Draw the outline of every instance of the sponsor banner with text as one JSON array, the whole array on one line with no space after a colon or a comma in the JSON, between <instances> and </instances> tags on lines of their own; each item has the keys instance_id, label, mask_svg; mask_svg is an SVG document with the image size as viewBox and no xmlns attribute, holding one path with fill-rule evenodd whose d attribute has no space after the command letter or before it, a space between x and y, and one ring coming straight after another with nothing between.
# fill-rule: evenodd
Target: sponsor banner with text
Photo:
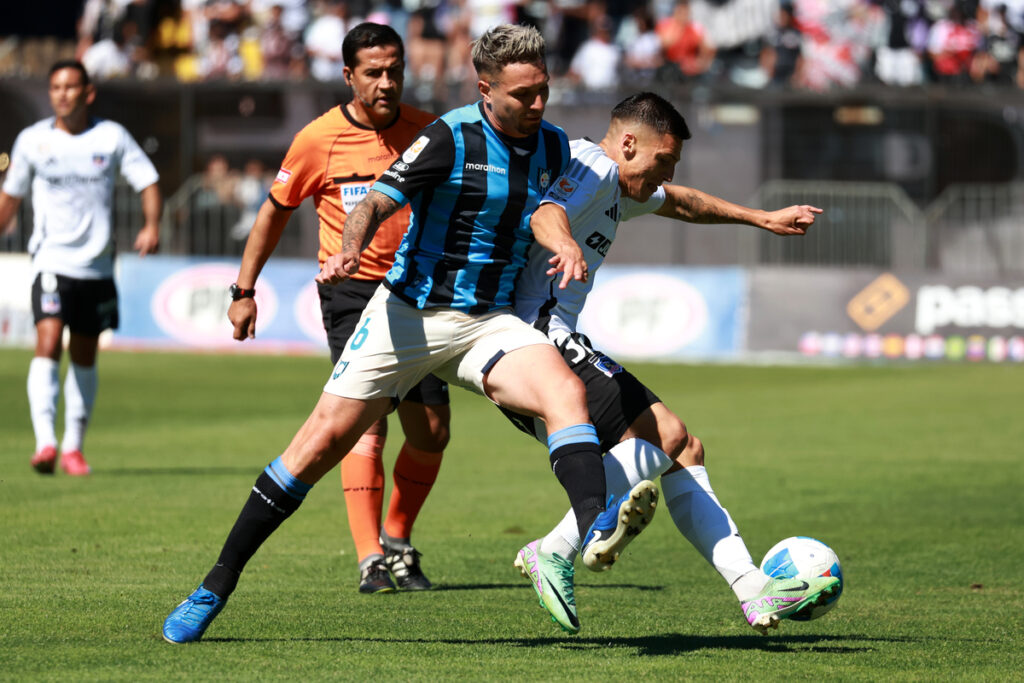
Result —
<instances>
[{"instance_id":1,"label":"sponsor banner with text","mask_svg":"<svg viewBox=\"0 0 1024 683\"><path fill-rule=\"evenodd\" d=\"M121 310L121 325L113 339L113 346L176 348L200 350L277 350L295 352L325 352L326 342L314 278L318 271L315 260L268 260L257 284L256 302L258 307L255 337L242 343L234 340L227 312L230 302L228 287L237 277L239 263L226 260L163 256L140 258L126 255L119 258L118 282Z\"/></svg>"},{"instance_id":2,"label":"sponsor banner with text","mask_svg":"<svg viewBox=\"0 0 1024 683\"><path fill-rule=\"evenodd\" d=\"M805 356L826 358L914 360L1024 361L1024 280L1004 281L990 278L868 270L781 269L759 268L751 271L748 349L753 352L770 351L797 352Z\"/></svg>"},{"instance_id":3,"label":"sponsor banner with text","mask_svg":"<svg viewBox=\"0 0 1024 683\"><path fill-rule=\"evenodd\" d=\"M14 346L23 347L34 346L36 340L31 301L31 260L27 254L0 254L0 346Z\"/></svg>"}]
</instances>

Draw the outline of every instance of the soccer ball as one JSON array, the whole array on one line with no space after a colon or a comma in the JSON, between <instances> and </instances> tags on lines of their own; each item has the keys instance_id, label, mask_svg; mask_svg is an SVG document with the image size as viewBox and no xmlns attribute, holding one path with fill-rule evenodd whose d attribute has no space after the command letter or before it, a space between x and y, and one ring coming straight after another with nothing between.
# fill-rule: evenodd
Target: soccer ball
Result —
<instances>
[{"instance_id":1,"label":"soccer ball","mask_svg":"<svg viewBox=\"0 0 1024 683\"><path fill-rule=\"evenodd\" d=\"M820 618L835 606L842 592L843 586L843 578L839 558L829 546L813 538L800 536L783 539L769 550L762 561L760 568L767 575L774 578L811 578L823 576L831 576L839 579L838 589L822 605L808 606L789 617L793 620L804 621Z\"/></svg>"}]
</instances>

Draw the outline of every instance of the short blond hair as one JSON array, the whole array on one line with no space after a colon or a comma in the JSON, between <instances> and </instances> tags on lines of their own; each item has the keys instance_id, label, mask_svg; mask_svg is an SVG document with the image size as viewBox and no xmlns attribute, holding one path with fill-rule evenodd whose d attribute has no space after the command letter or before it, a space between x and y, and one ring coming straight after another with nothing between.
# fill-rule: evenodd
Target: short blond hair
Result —
<instances>
[{"instance_id":1,"label":"short blond hair","mask_svg":"<svg viewBox=\"0 0 1024 683\"><path fill-rule=\"evenodd\" d=\"M503 24L491 28L472 43L471 58L479 77L496 77L506 65L519 63L538 64L545 68L546 47L544 39L538 30L532 26Z\"/></svg>"}]
</instances>

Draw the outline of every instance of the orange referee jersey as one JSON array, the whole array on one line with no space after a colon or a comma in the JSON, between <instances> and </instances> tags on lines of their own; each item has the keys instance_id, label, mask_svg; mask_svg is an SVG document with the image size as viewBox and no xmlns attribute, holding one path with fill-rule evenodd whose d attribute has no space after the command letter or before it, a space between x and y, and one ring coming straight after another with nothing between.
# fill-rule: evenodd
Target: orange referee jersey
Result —
<instances>
[{"instance_id":1,"label":"orange referee jersey","mask_svg":"<svg viewBox=\"0 0 1024 683\"><path fill-rule=\"evenodd\" d=\"M313 196L319 220L319 260L321 264L331 255L341 252L343 227L349 211L364 197L375 180L410 144L421 129L436 119L435 115L401 104L397 119L387 128L378 130L362 125L351 118L344 104L332 109L308 124L295 136L270 191L270 200L281 209L295 209L308 197ZM382 280L393 263L394 255L409 224L411 209L407 204L382 223L367 249L362 252L359 271L353 279Z\"/></svg>"}]
</instances>

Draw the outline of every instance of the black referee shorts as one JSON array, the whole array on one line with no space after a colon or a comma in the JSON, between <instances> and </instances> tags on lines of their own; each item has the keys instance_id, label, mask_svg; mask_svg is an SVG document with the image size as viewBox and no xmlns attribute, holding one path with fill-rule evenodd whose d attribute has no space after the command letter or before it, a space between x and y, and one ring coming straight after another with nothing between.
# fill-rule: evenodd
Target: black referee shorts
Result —
<instances>
[{"instance_id":1,"label":"black referee shorts","mask_svg":"<svg viewBox=\"0 0 1024 683\"><path fill-rule=\"evenodd\" d=\"M375 280L348 280L335 285L318 284L318 292L320 300L323 323L328 339L332 362L336 365L361 316L363 309L381 283ZM432 374L426 377L402 399L427 405L449 405L448 384Z\"/></svg>"},{"instance_id":2,"label":"black referee shorts","mask_svg":"<svg viewBox=\"0 0 1024 683\"><path fill-rule=\"evenodd\" d=\"M595 427L603 451L607 451L619 442L626 431L638 417L652 405L661 401L656 395L626 369L599 351L595 351L586 336L577 332L557 346L566 362L585 385L590 418ZM538 438L538 420L501 408L506 417L521 430Z\"/></svg>"},{"instance_id":3,"label":"black referee shorts","mask_svg":"<svg viewBox=\"0 0 1024 683\"><path fill-rule=\"evenodd\" d=\"M31 292L33 315L35 324L46 318L60 318L71 332L87 336L96 336L108 329L117 329L119 322L119 312L116 287L113 279L78 279L50 273L39 273L34 281Z\"/></svg>"}]
</instances>

